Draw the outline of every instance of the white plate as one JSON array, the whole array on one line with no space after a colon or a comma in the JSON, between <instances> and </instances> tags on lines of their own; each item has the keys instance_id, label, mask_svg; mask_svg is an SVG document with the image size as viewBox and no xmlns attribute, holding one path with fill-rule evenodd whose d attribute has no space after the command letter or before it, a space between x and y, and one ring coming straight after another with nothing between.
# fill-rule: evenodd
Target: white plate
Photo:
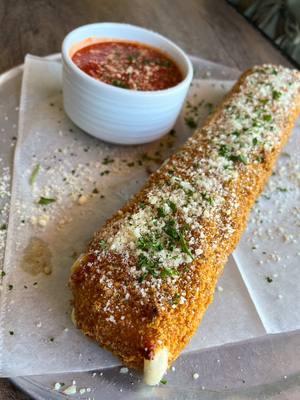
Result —
<instances>
[{"instance_id":1,"label":"white plate","mask_svg":"<svg viewBox=\"0 0 300 400\"><path fill-rule=\"evenodd\" d=\"M96 376L91 372L54 375L46 375L27 378L17 378L13 380L17 385L36 399L57 399L66 397L52 390L54 382L63 382L69 386L74 378L78 388L91 388L91 393L87 392L82 395L71 396L70 398L121 399L138 399L142 398L157 399L169 398L176 399L198 399L201 394L201 399L255 399L264 397L268 399L298 399L300 390L300 332L281 335L275 335L259 339L197 352L181 356L175 365L177 371L171 372L167 375L168 384L157 388L148 388L138 383L140 378L137 374L127 375L119 374L119 368L106 369L100 377L101 371L97 371ZM7 72L0 76L0 119L1 123L0 148L0 155L5 165L10 166L12 162L13 148L11 144L17 131L17 122L18 114L16 110L19 101L20 87L22 76L22 65ZM202 68L198 73L203 77L208 73L210 77L218 79L232 79L236 78L236 72L222 67L216 64L206 63L205 68L202 61ZM199 379L195 380L192 375L196 372L200 374ZM192 58L193 63L197 68L197 58ZM55 55L50 58L59 59L59 55Z\"/></svg>"}]
</instances>

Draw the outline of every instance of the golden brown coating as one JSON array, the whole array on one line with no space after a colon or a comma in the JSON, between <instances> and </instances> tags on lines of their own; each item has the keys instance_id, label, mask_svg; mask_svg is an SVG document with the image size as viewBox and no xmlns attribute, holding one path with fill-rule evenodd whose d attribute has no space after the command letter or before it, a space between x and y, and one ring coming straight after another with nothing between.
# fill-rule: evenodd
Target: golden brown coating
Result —
<instances>
[{"instance_id":1,"label":"golden brown coating","mask_svg":"<svg viewBox=\"0 0 300 400\"><path fill-rule=\"evenodd\" d=\"M87 251L74 267L70 282L73 293L75 314L77 325L82 331L121 358L126 365L142 369L145 359L152 359L160 348L167 348L169 365L175 360L194 334L208 306L212 301L216 283L229 256L237 245L245 228L250 211L271 173L279 153L289 137L300 110L300 72L264 64L245 72L232 90L202 128L196 131L186 144L153 174L143 189L136 195L97 232Z\"/></svg>"}]
</instances>

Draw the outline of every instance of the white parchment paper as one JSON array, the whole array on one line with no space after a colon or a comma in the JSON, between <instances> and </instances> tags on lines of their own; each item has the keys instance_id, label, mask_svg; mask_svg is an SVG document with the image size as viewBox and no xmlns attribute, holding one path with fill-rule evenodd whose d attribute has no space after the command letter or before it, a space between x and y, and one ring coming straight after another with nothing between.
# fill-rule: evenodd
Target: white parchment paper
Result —
<instances>
[{"instance_id":1,"label":"white parchment paper","mask_svg":"<svg viewBox=\"0 0 300 400\"><path fill-rule=\"evenodd\" d=\"M63 112L61 88L61 62L27 56L24 70L18 138L15 159L11 206L5 262L5 273L1 303L0 326L0 374L7 376L88 370L118 365L120 361L76 330L70 320L70 293L67 286L69 269L77 255L84 249L96 229L135 192L142 186L148 175L193 132L185 123L187 115L184 109L172 133L157 142L147 145L131 147L113 146L92 138L75 127ZM214 303L209 309L198 331L185 351L191 351L260 336L270 332L294 330L300 326L299 305L299 257L295 241L299 234L299 223L293 223L299 201L299 181L294 176L285 187L286 174L293 175L289 168L293 168L295 150L292 144L285 162L291 163L274 178L271 200L259 201L248 231L235 255L237 262L231 257L219 284ZM195 80L190 92L188 101L197 107L198 113L196 120L199 126L233 84L223 79L234 77L232 71L194 59L199 76L203 72L205 80ZM24 255L33 249L32 243L41 245L43 252L37 256L42 272L35 274ZM278 237L268 233L272 226L281 224L283 220L293 229L293 237L282 237L291 233L283 231ZM255 213L272 214L262 222L256 220ZM277 208L284 204L284 212L279 220ZM51 204L39 204L42 198L53 199ZM256 235L255 246L252 241L256 229L264 230ZM289 256L283 266L278 259ZM281 312L293 307L293 313ZM293 140L300 140L296 131ZM264 231L271 238L265 240ZM271 218L277 218L277 224ZM270 261L266 261L268 253Z\"/></svg>"},{"instance_id":2,"label":"white parchment paper","mask_svg":"<svg viewBox=\"0 0 300 400\"><path fill-rule=\"evenodd\" d=\"M257 206L253 210L247 230L234 254L245 283L266 330L269 333L276 333L300 329L300 127L299 119L295 129L277 164L277 167L263 194L259 199Z\"/></svg>"}]
</instances>

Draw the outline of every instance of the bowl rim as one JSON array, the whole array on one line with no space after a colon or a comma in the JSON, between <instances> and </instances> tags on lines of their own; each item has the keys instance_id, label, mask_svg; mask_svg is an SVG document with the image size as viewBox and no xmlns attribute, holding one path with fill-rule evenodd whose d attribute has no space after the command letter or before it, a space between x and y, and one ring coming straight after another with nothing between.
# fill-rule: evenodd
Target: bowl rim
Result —
<instances>
[{"instance_id":1,"label":"bowl rim","mask_svg":"<svg viewBox=\"0 0 300 400\"><path fill-rule=\"evenodd\" d=\"M177 91L191 83L193 76L193 66L187 54L176 44L164 36L154 31L133 24L110 22L101 22L99 23L95 23L82 25L69 32L65 37L62 43L62 59L74 73L91 84L96 88L105 88L113 92L125 95L142 97L149 96L154 97L172 93ZM186 64L187 68L186 74L183 80L176 85L169 88L151 91L144 91L130 90L113 86L92 77L80 69L72 60L69 53L69 49L67 42L74 34L81 31L100 26L105 27L105 25L109 26L134 28L145 32L164 42L166 42L179 54ZM143 44L143 42L137 40L135 41ZM120 39L121 40L127 40L125 39Z\"/></svg>"}]
</instances>

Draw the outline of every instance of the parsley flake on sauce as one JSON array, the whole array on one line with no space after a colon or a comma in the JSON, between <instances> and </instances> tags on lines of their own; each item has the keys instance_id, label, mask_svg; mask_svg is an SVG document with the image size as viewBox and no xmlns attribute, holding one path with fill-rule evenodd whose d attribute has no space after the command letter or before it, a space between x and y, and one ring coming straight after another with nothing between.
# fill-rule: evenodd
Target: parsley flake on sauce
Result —
<instances>
[{"instance_id":1,"label":"parsley flake on sauce","mask_svg":"<svg viewBox=\"0 0 300 400\"><path fill-rule=\"evenodd\" d=\"M125 89L129 89L129 86L125 83L120 80L116 80L116 79L112 81L112 85L117 87Z\"/></svg>"}]
</instances>

